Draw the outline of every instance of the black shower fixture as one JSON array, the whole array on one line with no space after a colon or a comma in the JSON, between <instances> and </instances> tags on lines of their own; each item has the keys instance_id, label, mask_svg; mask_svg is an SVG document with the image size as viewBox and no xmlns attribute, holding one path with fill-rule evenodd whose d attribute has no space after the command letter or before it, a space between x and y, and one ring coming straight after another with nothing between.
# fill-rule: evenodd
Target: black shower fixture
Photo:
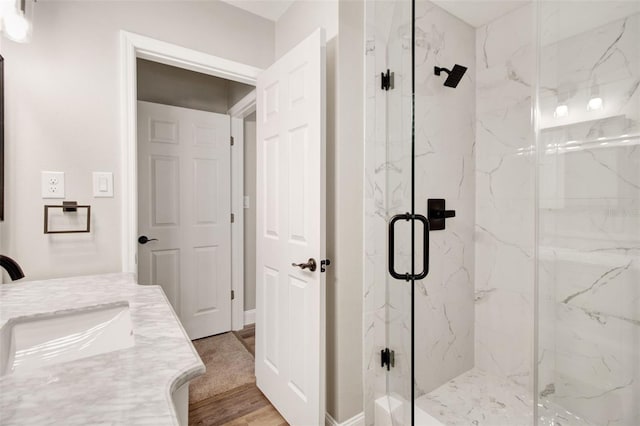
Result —
<instances>
[{"instance_id":1,"label":"black shower fixture","mask_svg":"<svg viewBox=\"0 0 640 426\"><path fill-rule=\"evenodd\" d=\"M444 85L449 87L456 88L463 76L467 70L467 67L457 64L455 64L452 70L445 68L434 66L434 75L439 76L443 72L447 72L448 76L444 83Z\"/></svg>"}]
</instances>

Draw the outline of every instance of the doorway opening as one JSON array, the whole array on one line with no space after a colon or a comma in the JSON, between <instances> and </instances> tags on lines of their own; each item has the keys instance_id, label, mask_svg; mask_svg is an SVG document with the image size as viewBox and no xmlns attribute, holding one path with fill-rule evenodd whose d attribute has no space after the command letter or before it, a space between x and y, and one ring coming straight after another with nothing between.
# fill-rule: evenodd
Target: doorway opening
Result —
<instances>
[{"instance_id":1,"label":"doorway opening","mask_svg":"<svg viewBox=\"0 0 640 426\"><path fill-rule=\"evenodd\" d=\"M255 90L253 86L144 59L137 59L137 158L138 228L137 267L139 283L161 285L185 329L193 340L242 328L243 324L232 324L232 305L244 313L244 293L255 301L255 280L244 280L243 254L244 215L242 206L232 202L243 197L244 146L255 149L255 131L251 142L244 144L244 118L237 114L232 117L229 110ZM232 284L232 280L243 284L236 289Z\"/></svg>"},{"instance_id":2,"label":"doorway opening","mask_svg":"<svg viewBox=\"0 0 640 426\"><path fill-rule=\"evenodd\" d=\"M258 387L291 423L314 424L324 421L325 413L324 394L325 310L324 270L325 260L325 52L324 31L321 27L264 71L231 61L131 33L122 32L122 91L123 237L122 257L124 272L138 272L138 231L138 185L137 58L144 59L256 86L259 121L256 126L257 140L263 141L257 150L256 174L258 182L256 200L256 270L256 338L255 372ZM244 325L244 311L236 308L244 299L236 292L232 302L232 329ZM233 191L241 179L232 179L232 199L231 203L234 214L243 209L242 190ZM179 133L180 123L166 126L168 134ZM204 133L214 132L225 125L205 126ZM203 253L202 266L206 269L208 254L212 259L212 253ZM203 212L209 212L208 222L214 221L207 205L203 203ZM233 289L241 291L234 281L241 273L231 276ZM309 267L315 257L321 268ZM295 353L289 347L304 348ZM192 248L203 248L192 241ZM185 158L199 159L188 153ZM151 241L149 234L143 241Z\"/></svg>"},{"instance_id":3,"label":"doorway opening","mask_svg":"<svg viewBox=\"0 0 640 426\"><path fill-rule=\"evenodd\" d=\"M205 375L190 384L189 424L202 420L218 423L219 417L229 415L223 406L234 406L233 421L260 409L259 415L278 420L280 415L255 385L253 349L255 313L255 273L245 273L245 268L255 271L255 243L244 244L244 236L255 242L255 213L250 214L255 205L255 81L260 70L123 31L123 180L123 271L137 273L139 284L160 284L189 335L194 341L194 345L211 375ZM169 228L190 223L194 229L180 229L175 233L182 244L185 233L196 239L214 233L206 228L219 223L226 234L225 244L214 244L210 241L194 241L189 249L159 246L172 238L166 234ZM205 330L187 324L185 316L195 310L205 314L219 310L224 316L224 322L211 329L211 318L205 319ZM193 269L189 281L220 285L216 292L203 286L192 288L194 294L186 299L180 286L180 273L186 269ZM140 134L147 135L146 159L141 157ZM226 269L224 276L202 277L213 270ZM248 394L253 403L243 408L238 405ZM188 142L183 152L179 149L181 138ZM189 211L181 210L183 201L189 203ZM151 152L150 145L157 145L159 152ZM249 220L244 219L245 205ZM245 179L243 172L249 172L249 179ZM146 180L146 189L139 185Z\"/></svg>"}]
</instances>

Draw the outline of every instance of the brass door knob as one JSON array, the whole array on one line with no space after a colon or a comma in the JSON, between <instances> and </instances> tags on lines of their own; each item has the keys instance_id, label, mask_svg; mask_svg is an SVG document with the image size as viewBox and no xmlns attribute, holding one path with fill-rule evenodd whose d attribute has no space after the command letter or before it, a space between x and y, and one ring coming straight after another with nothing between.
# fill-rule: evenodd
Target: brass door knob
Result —
<instances>
[{"instance_id":1,"label":"brass door knob","mask_svg":"<svg viewBox=\"0 0 640 426\"><path fill-rule=\"evenodd\" d=\"M310 258L307 263L299 263L301 264L292 263L292 266L301 268L302 269L308 269L312 272L316 271L317 265L315 259L311 258Z\"/></svg>"}]
</instances>

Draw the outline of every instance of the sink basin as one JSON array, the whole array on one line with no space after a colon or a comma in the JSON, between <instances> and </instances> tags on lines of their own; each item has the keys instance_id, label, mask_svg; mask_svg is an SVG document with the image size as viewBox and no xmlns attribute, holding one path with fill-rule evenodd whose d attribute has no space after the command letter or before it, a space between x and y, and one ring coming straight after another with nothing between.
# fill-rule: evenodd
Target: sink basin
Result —
<instances>
[{"instance_id":1,"label":"sink basin","mask_svg":"<svg viewBox=\"0 0 640 426\"><path fill-rule=\"evenodd\" d=\"M72 361L134 346L134 338L128 303L122 302L85 309L65 311L60 313L40 315L28 318L17 318L9 321L0 330L0 376L22 371L26 371L59 363Z\"/></svg>"}]
</instances>

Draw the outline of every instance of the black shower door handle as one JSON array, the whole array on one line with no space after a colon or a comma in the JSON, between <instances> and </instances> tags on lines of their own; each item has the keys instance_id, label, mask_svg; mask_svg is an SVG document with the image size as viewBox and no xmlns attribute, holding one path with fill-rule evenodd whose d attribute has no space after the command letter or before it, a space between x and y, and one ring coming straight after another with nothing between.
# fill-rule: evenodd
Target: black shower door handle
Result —
<instances>
[{"instance_id":1,"label":"black shower door handle","mask_svg":"<svg viewBox=\"0 0 640 426\"><path fill-rule=\"evenodd\" d=\"M409 213L394 215L389 223L389 239L388 266L390 275L394 278L408 281L412 280L420 280L426 277L429 271L429 221L425 216L417 214L413 215ZM409 273L401 274L395 271L395 224L400 220L404 220L408 221L415 220L422 222L423 226L423 270L420 274L414 275Z\"/></svg>"}]
</instances>

